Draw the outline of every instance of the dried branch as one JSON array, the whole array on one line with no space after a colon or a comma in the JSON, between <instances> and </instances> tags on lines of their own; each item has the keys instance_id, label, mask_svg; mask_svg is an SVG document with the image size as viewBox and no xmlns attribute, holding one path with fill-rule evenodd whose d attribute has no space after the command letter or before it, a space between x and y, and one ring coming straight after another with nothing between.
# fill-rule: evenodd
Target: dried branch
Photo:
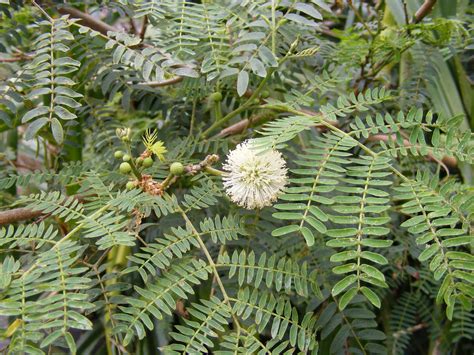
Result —
<instances>
[{"instance_id":1,"label":"dried branch","mask_svg":"<svg viewBox=\"0 0 474 355\"><path fill-rule=\"evenodd\" d=\"M407 328L406 329L402 329L392 334L395 339L401 338L400 337L407 334L411 334L417 331L427 327L427 324L425 323L421 323Z\"/></svg>"},{"instance_id":2,"label":"dried branch","mask_svg":"<svg viewBox=\"0 0 474 355\"><path fill-rule=\"evenodd\" d=\"M428 160L437 162L444 166L442 167L449 173L448 167L451 168L455 168L457 165L457 158L449 156L444 156L441 161L429 153L426 157ZM370 136L367 140L372 142L381 141L387 142L390 140L396 140L396 136L394 135L391 136L383 134ZM406 139L403 140L403 145L408 148L414 146ZM419 148L415 146L415 148Z\"/></svg>"},{"instance_id":3,"label":"dried branch","mask_svg":"<svg viewBox=\"0 0 474 355\"><path fill-rule=\"evenodd\" d=\"M32 210L33 209L23 208L16 208L5 211L0 211L0 225L15 223L16 222L35 218L39 217L43 215L47 216L49 214L42 211ZM84 202L87 196L81 195L74 195L74 198L80 202ZM88 195L91 196L93 195Z\"/></svg>"},{"instance_id":4,"label":"dried branch","mask_svg":"<svg viewBox=\"0 0 474 355\"><path fill-rule=\"evenodd\" d=\"M22 53L19 54L9 58L0 58L0 63L9 63L27 60L31 60L35 57L33 56Z\"/></svg>"},{"instance_id":5,"label":"dried branch","mask_svg":"<svg viewBox=\"0 0 474 355\"><path fill-rule=\"evenodd\" d=\"M178 76L167 80L161 81L153 81L140 83L139 85L142 85L150 87L162 87L172 85L181 82L183 79L183 77Z\"/></svg>"},{"instance_id":6,"label":"dried branch","mask_svg":"<svg viewBox=\"0 0 474 355\"><path fill-rule=\"evenodd\" d=\"M62 15L68 14L71 18L75 18L80 19L79 23L84 26L88 27L105 35L110 31L118 31L114 27L92 16L77 9L68 7L62 7L58 9L59 13L64 14Z\"/></svg>"},{"instance_id":7,"label":"dried branch","mask_svg":"<svg viewBox=\"0 0 474 355\"><path fill-rule=\"evenodd\" d=\"M141 29L139 33L140 38L143 40L145 36L148 22L148 17L146 16L145 15Z\"/></svg>"},{"instance_id":8,"label":"dried branch","mask_svg":"<svg viewBox=\"0 0 474 355\"><path fill-rule=\"evenodd\" d=\"M415 16L413 21L414 23L418 23L423 20L422 19L428 15L428 14L432 9L436 3L436 0L425 0L425 1L420 8L416 11Z\"/></svg>"},{"instance_id":9,"label":"dried branch","mask_svg":"<svg viewBox=\"0 0 474 355\"><path fill-rule=\"evenodd\" d=\"M241 133L250 127L251 127L275 116L274 114L269 112L264 113L253 116L248 119L244 119L228 127L221 130L216 136L216 138L221 138Z\"/></svg>"},{"instance_id":10,"label":"dried branch","mask_svg":"<svg viewBox=\"0 0 474 355\"><path fill-rule=\"evenodd\" d=\"M0 225L14 223L19 221L26 220L38 217L44 213L41 211L37 211L26 208L16 208L6 211L0 211Z\"/></svg>"}]
</instances>

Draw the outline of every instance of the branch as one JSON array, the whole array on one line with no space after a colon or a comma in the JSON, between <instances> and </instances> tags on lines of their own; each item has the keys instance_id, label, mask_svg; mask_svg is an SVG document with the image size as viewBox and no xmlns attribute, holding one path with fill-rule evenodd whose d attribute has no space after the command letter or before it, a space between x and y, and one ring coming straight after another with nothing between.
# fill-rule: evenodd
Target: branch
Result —
<instances>
[{"instance_id":1,"label":"branch","mask_svg":"<svg viewBox=\"0 0 474 355\"><path fill-rule=\"evenodd\" d=\"M145 15L141 29L140 33L139 34L140 38L143 40L145 36L147 28L148 21L148 17Z\"/></svg>"},{"instance_id":2,"label":"branch","mask_svg":"<svg viewBox=\"0 0 474 355\"><path fill-rule=\"evenodd\" d=\"M21 208L17 208L11 209L7 211L0 211L0 225L9 224L38 217L49 214L44 212L40 210L34 210L27 208ZM74 198L81 202L85 201L86 196L80 195L74 195Z\"/></svg>"},{"instance_id":3,"label":"branch","mask_svg":"<svg viewBox=\"0 0 474 355\"><path fill-rule=\"evenodd\" d=\"M35 218L40 216L44 213L41 211L37 211L26 208L17 208L6 211L0 211L0 225L9 224L20 221Z\"/></svg>"},{"instance_id":4,"label":"branch","mask_svg":"<svg viewBox=\"0 0 474 355\"><path fill-rule=\"evenodd\" d=\"M228 127L221 130L216 136L216 138L221 138L241 133L248 128L265 120L274 116L272 113L261 113L263 114L253 116L248 119L244 119Z\"/></svg>"},{"instance_id":5,"label":"branch","mask_svg":"<svg viewBox=\"0 0 474 355\"><path fill-rule=\"evenodd\" d=\"M57 10L64 15L70 15L71 18L75 18L80 19L79 23L83 25L99 32L105 35L110 31L118 31L114 27L92 16L77 9L68 7L62 7Z\"/></svg>"},{"instance_id":6,"label":"branch","mask_svg":"<svg viewBox=\"0 0 474 355\"><path fill-rule=\"evenodd\" d=\"M181 82L183 79L183 77L178 76L167 80L161 81L153 81L140 83L137 85L142 85L150 87L162 87L172 85Z\"/></svg>"},{"instance_id":7,"label":"branch","mask_svg":"<svg viewBox=\"0 0 474 355\"><path fill-rule=\"evenodd\" d=\"M420 8L416 11L414 21L412 22L417 23L418 23L423 20L422 19L428 15L428 14L432 9L436 3L436 0L425 0L425 1Z\"/></svg>"},{"instance_id":8,"label":"branch","mask_svg":"<svg viewBox=\"0 0 474 355\"><path fill-rule=\"evenodd\" d=\"M457 159L454 157L448 156L444 156L440 162L446 166L444 167L449 175L449 171L446 167L452 168L456 168L457 164ZM396 141L396 136L394 135L393 134L390 138L388 135L381 134L377 135L369 136L370 137L366 140L373 142L380 141L388 142L390 140ZM439 159L438 159L431 154L427 154L426 157L428 160L433 161L440 163ZM406 139L403 140L403 145L408 148L414 146ZM419 146L415 146L416 149L419 149Z\"/></svg>"},{"instance_id":9,"label":"branch","mask_svg":"<svg viewBox=\"0 0 474 355\"><path fill-rule=\"evenodd\" d=\"M270 113L261 113L263 114L253 116L248 119L244 119L228 127L223 129L215 136L212 138L221 138L241 133L247 129L269 119L273 118L274 114L269 112ZM327 127L321 124L316 124L314 127L321 131L325 131ZM302 112L313 115L318 115L318 113L305 109L301 109ZM334 121L328 122L333 125L338 126L338 122Z\"/></svg>"},{"instance_id":10,"label":"branch","mask_svg":"<svg viewBox=\"0 0 474 355\"><path fill-rule=\"evenodd\" d=\"M9 58L0 58L0 63L8 63L21 61L26 60L31 60L35 57L33 56L22 53Z\"/></svg>"}]
</instances>

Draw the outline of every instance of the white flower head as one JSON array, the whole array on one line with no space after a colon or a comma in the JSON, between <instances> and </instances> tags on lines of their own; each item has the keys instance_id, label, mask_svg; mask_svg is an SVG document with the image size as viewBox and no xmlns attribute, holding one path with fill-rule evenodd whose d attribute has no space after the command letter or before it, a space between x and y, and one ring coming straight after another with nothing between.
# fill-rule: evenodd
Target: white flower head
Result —
<instances>
[{"instance_id":1,"label":"white flower head","mask_svg":"<svg viewBox=\"0 0 474 355\"><path fill-rule=\"evenodd\" d=\"M253 148L251 139L239 144L239 145L228 154L226 164L223 165L223 169L227 172L223 178L223 183L227 193L233 202L248 209L259 209L270 205L277 200L278 195L287 183L287 174L286 163L279 151L271 150L260 152Z\"/></svg>"}]
</instances>

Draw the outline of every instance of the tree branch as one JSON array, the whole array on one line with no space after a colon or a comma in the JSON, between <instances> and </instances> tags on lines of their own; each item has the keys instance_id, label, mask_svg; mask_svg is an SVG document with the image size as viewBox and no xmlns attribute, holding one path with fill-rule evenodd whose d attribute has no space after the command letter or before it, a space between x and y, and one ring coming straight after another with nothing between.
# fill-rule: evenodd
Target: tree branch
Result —
<instances>
[{"instance_id":1,"label":"tree branch","mask_svg":"<svg viewBox=\"0 0 474 355\"><path fill-rule=\"evenodd\" d=\"M221 130L216 136L216 138L221 138L241 133L250 127L274 116L272 113L268 112L269 113L264 113L250 117L249 119L245 119L241 120L234 124L228 127Z\"/></svg>"},{"instance_id":2,"label":"tree branch","mask_svg":"<svg viewBox=\"0 0 474 355\"><path fill-rule=\"evenodd\" d=\"M269 112L253 116L248 119L243 119L228 127L223 129L215 136L212 138L221 138L241 133L247 129L258 124L270 119L275 116L273 113ZM326 127L321 124L315 124L315 128L319 129L321 131L325 131ZM301 109L302 112L313 115L317 115L317 113L306 109ZM333 125L338 126L338 123L335 121L329 121Z\"/></svg>"},{"instance_id":3,"label":"tree branch","mask_svg":"<svg viewBox=\"0 0 474 355\"><path fill-rule=\"evenodd\" d=\"M16 208L6 211L0 211L0 225L14 223L19 221L26 220L38 217L44 213L41 211L37 211L26 208Z\"/></svg>"},{"instance_id":4,"label":"tree branch","mask_svg":"<svg viewBox=\"0 0 474 355\"><path fill-rule=\"evenodd\" d=\"M137 85L142 85L150 87L162 87L172 85L181 82L183 79L183 77L178 76L167 80L161 81L153 81L140 83Z\"/></svg>"},{"instance_id":5,"label":"tree branch","mask_svg":"<svg viewBox=\"0 0 474 355\"><path fill-rule=\"evenodd\" d=\"M428 14L432 9L436 3L436 0L425 0L425 1L420 8L416 11L413 23L418 23L423 20L422 19L428 15Z\"/></svg>"},{"instance_id":6,"label":"tree branch","mask_svg":"<svg viewBox=\"0 0 474 355\"><path fill-rule=\"evenodd\" d=\"M35 57L34 56L21 53L19 54L9 58L0 58L0 63L8 63L21 61L26 60L31 60Z\"/></svg>"},{"instance_id":7,"label":"tree branch","mask_svg":"<svg viewBox=\"0 0 474 355\"><path fill-rule=\"evenodd\" d=\"M0 211L0 225L9 224L38 217L49 214L39 210L40 211L30 209L28 208L23 207L19 208L16 208L5 211ZM74 195L74 198L81 202L85 201L86 196L80 195Z\"/></svg>"},{"instance_id":8,"label":"tree branch","mask_svg":"<svg viewBox=\"0 0 474 355\"><path fill-rule=\"evenodd\" d=\"M101 33L105 35L110 31L118 31L114 27L102 21L97 19L89 14L83 12L77 9L68 7L62 7L58 9L59 13L64 15L68 14L71 18L75 18L80 19L79 23L84 26L88 27Z\"/></svg>"},{"instance_id":9,"label":"tree branch","mask_svg":"<svg viewBox=\"0 0 474 355\"><path fill-rule=\"evenodd\" d=\"M449 156L444 156L440 162L436 157L431 154L427 154L426 157L427 160L433 161L444 164L448 174L450 173L447 167L451 168L455 168L457 165L457 158ZM377 135L369 136L367 140L373 142L382 141L387 142L390 140L396 141L396 135L391 136L384 134L379 134ZM406 139L403 140L403 145L408 148L413 147L413 145ZM421 147L415 146L416 149L419 149Z\"/></svg>"}]
</instances>

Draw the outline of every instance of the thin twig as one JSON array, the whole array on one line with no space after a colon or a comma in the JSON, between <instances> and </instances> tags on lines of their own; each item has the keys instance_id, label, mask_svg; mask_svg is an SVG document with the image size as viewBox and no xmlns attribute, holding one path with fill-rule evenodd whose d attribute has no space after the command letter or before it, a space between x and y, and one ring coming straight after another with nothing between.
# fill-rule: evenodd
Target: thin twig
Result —
<instances>
[{"instance_id":1,"label":"thin twig","mask_svg":"<svg viewBox=\"0 0 474 355\"><path fill-rule=\"evenodd\" d=\"M373 37L373 34L368 25L362 16L354 5L353 6L352 0L349 0L348 3L351 8L357 17L364 27L368 32L371 37Z\"/></svg>"},{"instance_id":2,"label":"thin twig","mask_svg":"<svg viewBox=\"0 0 474 355\"><path fill-rule=\"evenodd\" d=\"M231 310L232 308L229 297L228 295L222 281L220 277L215 263L206 246L201 238L200 234L195 227L184 211L180 210L181 214L187 225L189 225L199 244L201 249L205 255L210 266L212 270L216 281L220 289L224 299L224 302L228 305ZM230 312L232 316L234 325L238 331L241 327L240 323L234 312Z\"/></svg>"},{"instance_id":3,"label":"thin twig","mask_svg":"<svg viewBox=\"0 0 474 355\"><path fill-rule=\"evenodd\" d=\"M33 0L32 0L32 4L37 7L50 22L53 22L53 20L51 16L38 4Z\"/></svg>"},{"instance_id":4,"label":"thin twig","mask_svg":"<svg viewBox=\"0 0 474 355\"><path fill-rule=\"evenodd\" d=\"M449 176L449 171L448 167L453 168L457 167L457 162L456 158L448 156L443 157L442 160L440 160L431 154L427 154L425 159L429 160L434 161L441 165ZM390 136L385 134L379 134L377 135L369 136L367 141L374 142L380 141L387 142L391 140L396 141L396 136L394 135ZM407 139L403 139L403 146L407 148L413 147L418 150L421 147L412 145Z\"/></svg>"},{"instance_id":5,"label":"thin twig","mask_svg":"<svg viewBox=\"0 0 474 355\"><path fill-rule=\"evenodd\" d=\"M426 17L428 14L432 9L436 3L436 0L425 0L425 1L417 11L416 11L413 22L418 23L422 21L424 17Z\"/></svg>"},{"instance_id":6,"label":"thin twig","mask_svg":"<svg viewBox=\"0 0 474 355\"><path fill-rule=\"evenodd\" d=\"M139 32L139 37L143 40L145 36L148 22L148 17L145 15L141 29L140 34Z\"/></svg>"},{"instance_id":7,"label":"thin twig","mask_svg":"<svg viewBox=\"0 0 474 355\"><path fill-rule=\"evenodd\" d=\"M408 13L407 4L406 0L401 1L403 2L403 7L405 19L405 22L407 26L409 25L410 21Z\"/></svg>"},{"instance_id":8,"label":"thin twig","mask_svg":"<svg viewBox=\"0 0 474 355\"><path fill-rule=\"evenodd\" d=\"M106 35L110 31L114 32L118 30L110 25L92 16L77 9L68 7L62 7L57 10L61 14L65 14L70 15L71 18L75 18L80 19L79 23L84 26L88 27L94 30Z\"/></svg>"},{"instance_id":9,"label":"thin twig","mask_svg":"<svg viewBox=\"0 0 474 355\"><path fill-rule=\"evenodd\" d=\"M35 57L33 56L32 56L21 53L21 54L8 58L0 58L0 63L9 63L21 61L27 60L31 60Z\"/></svg>"},{"instance_id":10,"label":"thin twig","mask_svg":"<svg viewBox=\"0 0 474 355\"><path fill-rule=\"evenodd\" d=\"M27 220L41 216L43 213L42 211L38 211L27 208L17 208L6 211L0 211L0 225L9 224L24 220Z\"/></svg>"},{"instance_id":11,"label":"thin twig","mask_svg":"<svg viewBox=\"0 0 474 355\"><path fill-rule=\"evenodd\" d=\"M150 87L162 87L172 85L181 82L183 79L183 77L178 76L173 78L161 81L153 81L140 83L137 85L142 85Z\"/></svg>"}]
</instances>

